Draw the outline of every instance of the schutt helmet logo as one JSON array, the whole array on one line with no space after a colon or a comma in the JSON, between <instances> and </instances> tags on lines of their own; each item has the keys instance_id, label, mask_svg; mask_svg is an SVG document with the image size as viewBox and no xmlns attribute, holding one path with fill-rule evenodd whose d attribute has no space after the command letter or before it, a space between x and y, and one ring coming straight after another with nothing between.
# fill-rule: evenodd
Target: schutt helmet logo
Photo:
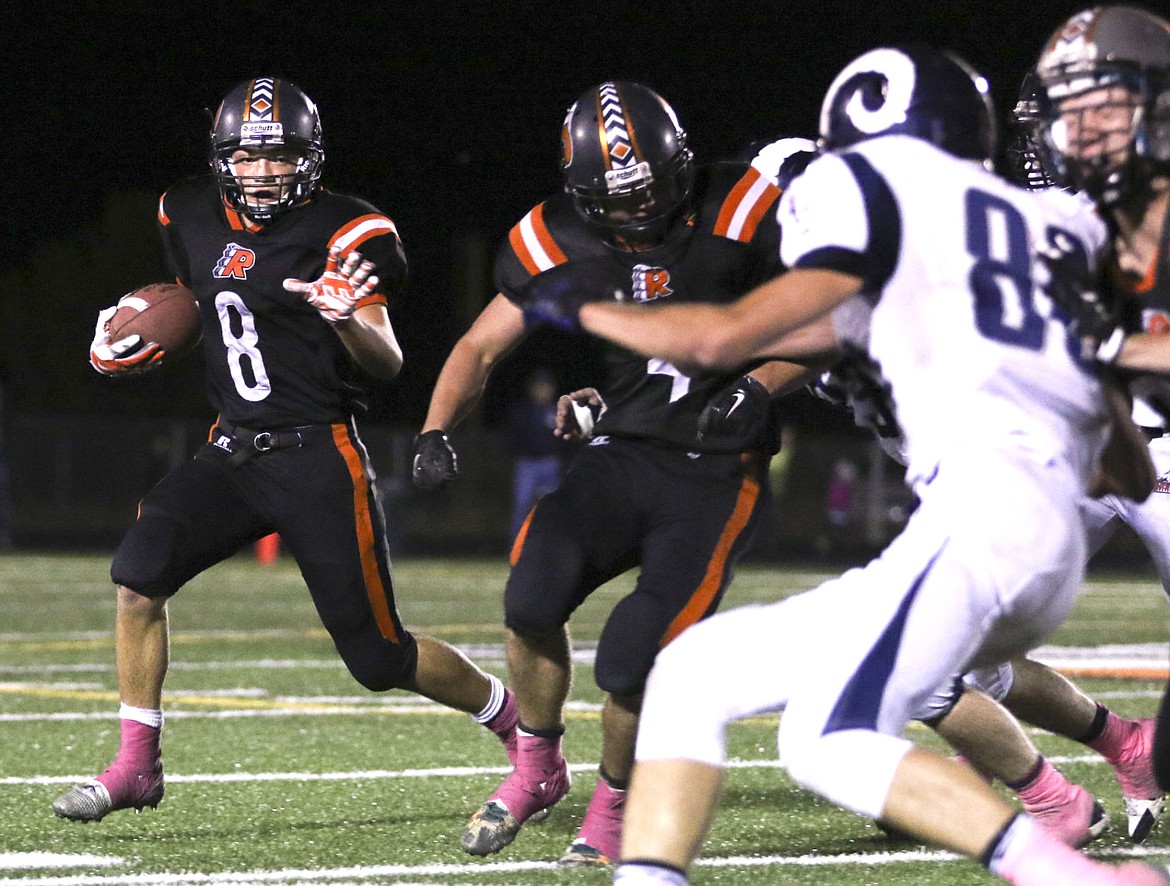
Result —
<instances>
[{"instance_id":1,"label":"schutt helmet logo","mask_svg":"<svg viewBox=\"0 0 1170 886\"><path fill-rule=\"evenodd\" d=\"M238 279L243 280L247 278L247 271L252 268L255 263L256 257L254 252L235 243L229 243L214 268L213 275L218 278Z\"/></svg>"},{"instance_id":2,"label":"schutt helmet logo","mask_svg":"<svg viewBox=\"0 0 1170 886\"><path fill-rule=\"evenodd\" d=\"M668 270L661 267L638 264L632 270L633 298L635 302L645 302L672 295L673 291L670 286L670 274Z\"/></svg>"}]
</instances>

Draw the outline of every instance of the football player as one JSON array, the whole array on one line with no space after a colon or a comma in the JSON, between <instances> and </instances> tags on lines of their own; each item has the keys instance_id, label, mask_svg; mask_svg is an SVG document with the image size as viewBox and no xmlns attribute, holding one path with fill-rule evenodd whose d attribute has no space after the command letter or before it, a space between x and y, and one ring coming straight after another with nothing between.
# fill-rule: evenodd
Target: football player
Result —
<instances>
[{"instance_id":1,"label":"football player","mask_svg":"<svg viewBox=\"0 0 1170 886\"><path fill-rule=\"evenodd\" d=\"M599 640L594 674L604 693L600 774L579 832L560 861L569 865L609 865L621 854L621 820L643 685L656 654L683 630L716 610L766 503L768 459L778 447L776 421L736 421L768 412L771 395L806 382L810 373L800 365L755 360L714 372L687 372L670 363L611 347L607 355L607 379L598 386L607 408L597 419L590 445L579 450L558 489L537 502L515 539L504 599L508 666L520 716L518 765L471 818L462 836L462 847L474 856L494 853L511 843L524 823L560 800L569 789L569 774L561 747L571 668L568 622L574 610L598 587L637 566L636 588L611 611ZM773 164L769 176L745 160L698 167L674 110L663 98L642 84L614 81L591 87L568 110L562 130L564 189L535 206L510 231L495 260L496 295L454 347L439 376L415 455L414 480L421 488L438 488L455 476L456 456L448 435L478 399L492 368L529 332L519 302L532 280L541 279L571 290L606 284L631 290L638 302L730 301L780 271L775 206L783 182L814 155L811 141L788 139L757 162ZM696 440L698 417L715 398L726 404L718 430Z\"/></svg>"},{"instance_id":2,"label":"football player","mask_svg":"<svg viewBox=\"0 0 1170 886\"><path fill-rule=\"evenodd\" d=\"M186 180L166 191L158 205L158 224L174 278L194 292L199 303L209 399L219 414L205 445L146 494L136 520L115 551L111 572L117 595L115 635L122 739L114 762L99 777L69 790L52 803L57 816L80 821L98 820L114 810L157 806L164 794L161 754L162 688L168 664L168 601L190 578L275 531L301 570L319 615L353 677L372 692L405 688L470 714L498 735L512 754L516 716L511 694L449 644L407 630L396 609L384 518L375 490L374 473L352 417L364 407L361 371L386 380L397 376L403 357L387 312L387 297L401 287L407 272L403 248L392 220L366 201L326 190L320 182L324 154L319 110L303 91L285 79L258 76L233 88L221 102L210 132L210 174ZM96 370L116 378L165 364L165 351L137 336L110 342L108 309L100 315L90 356Z\"/></svg>"},{"instance_id":3,"label":"football player","mask_svg":"<svg viewBox=\"0 0 1170 886\"><path fill-rule=\"evenodd\" d=\"M1036 67L1046 90L1044 137L1067 184L1092 198L1110 223L1111 251L1103 287L1114 302L1108 311L1088 286L1070 291L1087 299L1065 305L1077 318L1099 362L1139 374L1131 383L1137 410L1145 399L1157 408L1145 411L1151 431L1150 452L1160 477L1154 494L1142 505L1120 499L1106 499L1099 510L1100 533L1110 533L1118 518L1134 526L1154 558L1161 577L1170 574L1169 499L1170 437L1164 436L1164 418L1170 405L1166 379L1148 373L1170 374L1170 221L1170 22L1147 11L1127 6L1104 6L1077 13L1051 36ZM1155 765L1160 787L1170 790L1170 687L1160 710L1155 745Z\"/></svg>"},{"instance_id":4,"label":"football player","mask_svg":"<svg viewBox=\"0 0 1170 886\"><path fill-rule=\"evenodd\" d=\"M1154 780L1152 769L1154 719L1124 720L1087 697L1064 679L1038 663L1024 658L972 676L976 683L1033 724L1081 742L1103 754L1114 768L1122 787L1129 837L1135 842L1144 842L1164 811L1164 795ZM1080 505L1086 528L1090 556L1101 549L1123 523L1131 527L1144 542L1165 591L1170 595L1170 497L1165 484L1159 484L1143 503L1112 493L1086 498ZM1024 78L1012 116L1014 135L1010 157L1009 178L1032 190L1067 186L1047 134L1047 96L1039 73L1033 68ZM1159 403L1158 388L1166 389L1153 378L1128 380L1134 396L1132 419L1149 439L1150 462L1161 476L1170 470L1170 441L1164 438L1165 418L1155 404ZM1103 13L1107 26L1096 34L1107 42L1097 47L1119 60L1118 44L1129 39L1125 22L1131 27L1150 22L1145 15L1121 8Z\"/></svg>"},{"instance_id":5,"label":"football player","mask_svg":"<svg viewBox=\"0 0 1170 886\"><path fill-rule=\"evenodd\" d=\"M965 767L899 736L913 710L953 673L998 663L1035 645L1059 625L1073 605L1083 573L1085 539L1078 507L1093 477L1111 425L1102 384L1084 362L1043 288L1053 284L1037 256L1053 237L1069 243L1088 263L1106 233L1072 196L1053 193L1044 201L991 173L995 126L986 81L953 55L923 47L881 48L865 53L837 74L822 103L820 130L826 151L789 188L780 204L782 258L790 270L730 305L690 304L658 308L599 300L603 289L546 311L540 292L529 303L541 315L575 316L586 330L648 355L715 368L761 359L809 355L843 341L864 349L882 365L907 442L907 477L921 501L903 532L878 559L814 590L776 604L739 609L696 624L660 654L647 685L626 817L620 883L683 883L713 815L722 778L725 727L728 720L786 705L779 736L781 758L794 780L837 804L982 862L995 876L1019 885L1170 883L1165 871L1134 863L1113 869L1076 852L1010 806Z\"/></svg>"}]
</instances>

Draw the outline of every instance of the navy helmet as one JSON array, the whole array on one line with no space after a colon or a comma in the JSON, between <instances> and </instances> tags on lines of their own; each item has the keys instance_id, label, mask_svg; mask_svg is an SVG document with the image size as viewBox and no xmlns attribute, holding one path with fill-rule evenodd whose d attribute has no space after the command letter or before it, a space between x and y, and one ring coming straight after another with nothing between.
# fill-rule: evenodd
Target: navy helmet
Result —
<instances>
[{"instance_id":1,"label":"navy helmet","mask_svg":"<svg viewBox=\"0 0 1170 886\"><path fill-rule=\"evenodd\" d=\"M827 150L837 150L882 135L903 134L926 140L957 157L980 161L990 170L996 143L995 117L987 81L956 55L923 45L875 48L852 61L836 76L823 101L820 117L821 144Z\"/></svg>"},{"instance_id":2,"label":"navy helmet","mask_svg":"<svg viewBox=\"0 0 1170 886\"><path fill-rule=\"evenodd\" d=\"M1036 71L1032 69L1027 73L1022 81L1017 101L1012 110L1009 128L1009 138L1005 148L1005 175L1013 182L1030 190L1038 190L1063 186L1058 169L1058 164L1049 147L1043 133L1045 122L1043 111L1046 98L1043 85Z\"/></svg>"}]
</instances>

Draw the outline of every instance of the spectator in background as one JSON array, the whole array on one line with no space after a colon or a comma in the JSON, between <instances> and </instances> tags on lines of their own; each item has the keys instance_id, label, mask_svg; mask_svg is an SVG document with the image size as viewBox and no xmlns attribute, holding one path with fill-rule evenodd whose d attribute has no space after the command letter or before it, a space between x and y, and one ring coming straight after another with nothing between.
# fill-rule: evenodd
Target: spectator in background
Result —
<instances>
[{"instance_id":1,"label":"spectator in background","mask_svg":"<svg viewBox=\"0 0 1170 886\"><path fill-rule=\"evenodd\" d=\"M537 500L558 486L560 479L565 443L555 435L557 404L556 382L552 374L544 368L537 368L525 379L524 396L508 403L505 416L510 451L513 456L513 486L510 539L514 539Z\"/></svg>"},{"instance_id":2,"label":"spectator in background","mask_svg":"<svg viewBox=\"0 0 1170 886\"><path fill-rule=\"evenodd\" d=\"M858 478L858 470L856 464L847 458L840 458L834 463L826 492L826 525L825 532L818 541L818 548L825 553L847 540L846 534L852 512Z\"/></svg>"}]
</instances>

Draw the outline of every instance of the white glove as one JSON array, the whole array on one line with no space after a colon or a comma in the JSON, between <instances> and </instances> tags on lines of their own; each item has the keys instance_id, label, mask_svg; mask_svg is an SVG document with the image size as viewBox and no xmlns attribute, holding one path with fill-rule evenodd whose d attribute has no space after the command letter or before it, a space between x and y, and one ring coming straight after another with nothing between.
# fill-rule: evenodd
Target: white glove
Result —
<instances>
[{"instance_id":1,"label":"white glove","mask_svg":"<svg viewBox=\"0 0 1170 886\"><path fill-rule=\"evenodd\" d=\"M374 291L379 279L371 274L375 263L362 260L359 252L348 253L340 267L340 249L334 247L329 251L324 272L318 280L310 282L289 278L283 281L283 289L301 294L329 323L338 323L349 318L361 300L369 296Z\"/></svg>"},{"instance_id":2,"label":"white glove","mask_svg":"<svg viewBox=\"0 0 1170 886\"><path fill-rule=\"evenodd\" d=\"M112 342L109 335L109 323L117 311L117 306L111 306L99 312L89 356L90 362L94 369L103 375L112 376L135 374L147 371L160 362L165 355L165 350L156 342L143 343L141 337L136 334Z\"/></svg>"}]
</instances>

